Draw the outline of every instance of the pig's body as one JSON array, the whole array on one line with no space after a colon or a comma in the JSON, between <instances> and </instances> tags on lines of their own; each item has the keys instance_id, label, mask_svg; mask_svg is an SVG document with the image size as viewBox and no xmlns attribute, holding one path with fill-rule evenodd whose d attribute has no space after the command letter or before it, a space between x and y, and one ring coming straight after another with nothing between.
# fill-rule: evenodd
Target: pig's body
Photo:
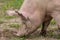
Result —
<instances>
[{"instance_id":1,"label":"pig's body","mask_svg":"<svg viewBox=\"0 0 60 40\"><path fill-rule=\"evenodd\" d=\"M24 2L20 10L18 12L21 13L25 18L29 17L30 21L26 21L27 28L26 26L23 26L21 29L19 29L18 33L14 35L17 35L17 36L24 36L24 35L27 35L33 33L37 28L39 28L40 24L43 24L43 27L42 27L42 33L46 32L47 27L49 24L52 18L54 18L59 26L60 25L60 18L59 17L60 17L60 0L24 0ZM48 15L46 16L46 15ZM28 24L30 24L28 25ZM29 25L31 25L29 26ZM27 31L27 30L29 30ZM29 29L28 29L29 28ZM27 30L26 30L27 29Z\"/></svg>"}]
</instances>

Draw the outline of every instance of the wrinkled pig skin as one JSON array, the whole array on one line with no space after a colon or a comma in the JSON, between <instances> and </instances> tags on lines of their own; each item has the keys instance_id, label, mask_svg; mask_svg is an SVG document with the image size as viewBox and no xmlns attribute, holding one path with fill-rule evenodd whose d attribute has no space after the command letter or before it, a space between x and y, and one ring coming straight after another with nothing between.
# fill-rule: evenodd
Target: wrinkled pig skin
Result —
<instances>
[{"instance_id":1,"label":"wrinkled pig skin","mask_svg":"<svg viewBox=\"0 0 60 40\"><path fill-rule=\"evenodd\" d=\"M25 21L25 24L22 23L23 25L21 26L21 28L20 27L17 33L14 33L14 35L22 37L21 36L26 36L34 32L34 31L36 31L39 27L41 24L44 25L42 27L41 33L42 35L45 35L46 33L47 28L52 18L54 18L57 24L57 25L60 25L60 15L59 14L60 14L60 0L24 0L23 4L22 5L21 7L20 10L17 11L20 13L26 18L27 21ZM29 18L29 20L27 20L27 18ZM26 25L28 26L26 27ZM31 20L29 21L29 20ZM27 24L25 25L25 24ZM22 17L21 17L22 18ZM23 21L24 21L24 20Z\"/></svg>"}]
</instances>

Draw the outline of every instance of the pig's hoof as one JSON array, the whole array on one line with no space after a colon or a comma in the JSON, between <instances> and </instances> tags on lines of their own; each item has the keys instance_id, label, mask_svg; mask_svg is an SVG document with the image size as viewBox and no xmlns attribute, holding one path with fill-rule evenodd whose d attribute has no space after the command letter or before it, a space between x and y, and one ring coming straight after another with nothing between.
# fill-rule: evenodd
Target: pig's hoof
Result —
<instances>
[{"instance_id":1,"label":"pig's hoof","mask_svg":"<svg viewBox=\"0 0 60 40\"><path fill-rule=\"evenodd\" d=\"M41 32L40 35L45 37L46 36L46 32L44 31L45 32Z\"/></svg>"}]
</instances>

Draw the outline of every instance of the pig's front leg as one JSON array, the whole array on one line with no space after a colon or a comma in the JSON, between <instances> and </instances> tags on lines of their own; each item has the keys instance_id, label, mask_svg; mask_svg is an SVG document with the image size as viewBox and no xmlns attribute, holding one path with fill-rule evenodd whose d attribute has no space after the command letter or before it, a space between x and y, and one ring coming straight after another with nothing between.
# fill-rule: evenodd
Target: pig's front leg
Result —
<instances>
[{"instance_id":1,"label":"pig's front leg","mask_svg":"<svg viewBox=\"0 0 60 40\"><path fill-rule=\"evenodd\" d=\"M52 17L48 15L46 15L44 22L42 24L41 34L42 36L46 36L46 32L49 24L50 24L50 22L52 19Z\"/></svg>"}]
</instances>

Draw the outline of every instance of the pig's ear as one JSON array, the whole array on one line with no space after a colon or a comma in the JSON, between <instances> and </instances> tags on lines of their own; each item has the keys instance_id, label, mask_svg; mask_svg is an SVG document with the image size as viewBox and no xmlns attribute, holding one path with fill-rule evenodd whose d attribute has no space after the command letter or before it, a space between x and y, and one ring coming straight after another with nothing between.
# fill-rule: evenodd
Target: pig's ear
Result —
<instances>
[{"instance_id":1,"label":"pig's ear","mask_svg":"<svg viewBox=\"0 0 60 40\"><path fill-rule=\"evenodd\" d=\"M22 14L22 13L17 12L19 11L14 11L21 17L22 20L27 20Z\"/></svg>"}]
</instances>

